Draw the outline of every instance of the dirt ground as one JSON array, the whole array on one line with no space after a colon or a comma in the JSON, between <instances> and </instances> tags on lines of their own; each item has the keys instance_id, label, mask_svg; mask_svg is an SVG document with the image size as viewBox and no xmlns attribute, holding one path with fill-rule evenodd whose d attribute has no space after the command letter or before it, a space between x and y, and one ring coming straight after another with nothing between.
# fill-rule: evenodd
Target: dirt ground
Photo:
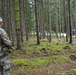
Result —
<instances>
[{"instance_id":1,"label":"dirt ground","mask_svg":"<svg viewBox=\"0 0 76 75\"><path fill-rule=\"evenodd\" d=\"M25 72L24 69L21 69L20 72L16 69L17 70L12 70L15 72L11 75L61 75L66 73L67 72L68 72L73 69L76 69L76 61L71 61L67 63L61 63L63 62L59 63L61 62L57 63L53 63L48 66L37 69L31 70Z\"/></svg>"},{"instance_id":2,"label":"dirt ground","mask_svg":"<svg viewBox=\"0 0 76 75\"><path fill-rule=\"evenodd\" d=\"M70 50L72 49L68 49L67 51L66 49L64 54L62 53L63 56L65 53L65 57L66 55L70 60L70 61L63 63L65 62L60 62L54 63L56 62L51 63L46 66L45 65L39 68L34 69L30 69L27 71L26 72L24 68L14 67L12 67L12 75L75 75L73 74L64 74L67 73L73 69L76 69L76 57L72 56L69 55L73 55L71 54L76 53L76 50L74 49ZM25 56L30 58L32 56ZM75 45L76 44L75 41L73 45ZM44 53L48 55L46 56L49 56L46 52ZM36 56L38 54L32 54ZM32 57L34 57L33 55ZM59 55L59 54L58 53L58 55Z\"/></svg>"}]
</instances>

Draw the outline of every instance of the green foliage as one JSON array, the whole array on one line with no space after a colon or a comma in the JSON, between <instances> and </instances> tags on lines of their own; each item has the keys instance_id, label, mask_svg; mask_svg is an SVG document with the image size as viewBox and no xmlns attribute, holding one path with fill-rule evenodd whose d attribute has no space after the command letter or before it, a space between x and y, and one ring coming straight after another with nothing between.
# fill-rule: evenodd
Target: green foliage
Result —
<instances>
[{"instance_id":1,"label":"green foliage","mask_svg":"<svg viewBox=\"0 0 76 75\"><path fill-rule=\"evenodd\" d=\"M64 49L71 49L70 46L67 45L62 48Z\"/></svg>"},{"instance_id":2,"label":"green foliage","mask_svg":"<svg viewBox=\"0 0 76 75\"><path fill-rule=\"evenodd\" d=\"M43 66L45 66L51 63L56 62L54 63L61 62L66 62L70 60L66 57L64 56L53 56L51 57L47 57L35 58L29 59L21 58L12 60L13 65L18 66L16 67L21 67L19 66L23 67L24 65L25 69L27 69L31 68L32 69L37 68Z\"/></svg>"},{"instance_id":3,"label":"green foliage","mask_svg":"<svg viewBox=\"0 0 76 75\"><path fill-rule=\"evenodd\" d=\"M19 50L18 52L18 50L14 52L10 55L12 59L12 64L14 65L13 68L15 68L19 70L20 71L23 69L22 73L24 70L25 72L36 69L36 70L42 68L47 67L51 64L54 63L52 64L56 64L57 62L57 64L61 63L62 65L69 64L67 63L73 60L69 59L69 54L70 56L69 51L72 51L76 49L76 46L65 43L64 39L60 40L62 39L52 39L52 41L50 44L47 39L43 39L39 41L41 41L41 44L39 45L37 45L35 41L36 41L36 38L35 37L31 37L29 40L31 41L25 42L27 41L24 42L23 47L24 50ZM72 52L71 56L73 54ZM74 55L76 55L75 52ZM67 54L66 52L67 50Z\"/></svg>"},{"instance_id":4,"label":"green foliage","mask_svg":"<svg viewBox=\"0 0 76 75\"><path fill-rule=\"evenodd\" d=\"M28 39L31 41L25 42L24 41L23 49L25 50L19 51L14 51L11 55L11 57L16 58L17 57L21 57L22 54L22 57L26 57L27 56L31 58L34 57L43 56L48 55L46 56L51 55L49 56L56 55L62 55L67 52L65 52L65 51L69 52L67 51L74 51L76 48L76 47L65 43L59 39L57 42L57 40L53 40L52 43L50 43L46 40L48 39L43 39L41 40L41 44L39 45L37 45L35 41L36 41L36 38L33 37L33 38ZM59 42L58 43L58 41L59 41Z\"/></svg>"},{"instance_id":5,"label":"green foliage","mask_svg":"<svg viewBox=\"0 0 76 75\"><path fill-rule=\"evenodd\" d=\"M72 73L76 74L76 69L72 69L71 72Z\"/></svg>"}]
</instances>

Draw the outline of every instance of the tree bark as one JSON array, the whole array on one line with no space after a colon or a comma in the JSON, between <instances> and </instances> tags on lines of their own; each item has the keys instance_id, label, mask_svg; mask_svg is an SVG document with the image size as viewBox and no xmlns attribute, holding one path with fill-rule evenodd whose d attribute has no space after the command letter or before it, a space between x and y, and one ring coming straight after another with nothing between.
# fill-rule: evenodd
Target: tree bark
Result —
<instances>
[{"instance_id":1,"label":"tree bark","mask_svg":"<svg viewBox=\"0 0 76 75\"><path fill-rule=\"evenodd\" d=\"M35 0L35 10L36 22L36 28L37 40L37 44L40 44L39 35L39 30L38 19L38 15L37 4L37 0Z\"/></svg>"},{"instance_id":2,"label":"tree bark","mask_svg":"<svg viewBox=\"0 0 76 75\"><path fill-rule=\"evenodd\" d=\"M19 4L19 0L14 0L14 4L15 8L14 6L15 14L15 18L16 26L16 30L17 42L17 49L22 49L21 37L20 24L20 17Z\"/></svg>"},{"instance_id":3,"label":"tree bark","mask_svg":"<svg viewBox=\"0 0 76 75\"><path fill-rule=\"evenodd\" d=\"M14 11L13 0L10 0L10 11L11 15L10 13L11 17L10 19L11 21L11 32L12 36L11 34L12 38L12 45L14 46L15 45L15 41L16 37L15 38L16 32L15 26L15 22L14 17L15 19Z\"/></svg>"},{"instance_id":4,"label":"tree bark","mask_svg":"<svg viewBox=\"0 0 76 75\"><path fill-rule=\"evenodd\" d=\"M47 10L48 14L47 17L48 15L48 20L49 32L50 33L49 37L49 41L50 43L52 38L51 37L51 20L50 9L50 0L47 1L48 8L48 12Z\"/></svg>"},{"instance_id":5,"label":"tree bark","mask_svg":"<svg viewBox=\"0 0 76 75\"><path fill-rule=\"evenodd\" d=\"M71 20L71 15L70 4L70 0L68 0L68 10L69 14L68 12L69 18L69 23L70 35L70 39L69 43L72 44L72 31Z\"/></svg>"},{"instance_id":6,"label":"tree bark","mask_svg":"<svg viewBox=\"0 0 76 75\"><path fill-rule=\"evenodd\" d=\"M55 7L56 19L56 36L58 39L58 27L59 29L58 24L58 0L56 0L55 3L56 6Z\"/></svg>"},{"instance_id":7,"label":"tree bark","mask_svg":"<svg viewBox=\"0 0 76 75\"><path fill-rule=\"evenodd\" d=\"M22 45L23 43L24 31L24 24L25 26L24 19L24 8L23 4L24 0L19 0L19 3L20 7L19 5L20 9L20 25L21 37Z\"/></svg>"}]
</instances>

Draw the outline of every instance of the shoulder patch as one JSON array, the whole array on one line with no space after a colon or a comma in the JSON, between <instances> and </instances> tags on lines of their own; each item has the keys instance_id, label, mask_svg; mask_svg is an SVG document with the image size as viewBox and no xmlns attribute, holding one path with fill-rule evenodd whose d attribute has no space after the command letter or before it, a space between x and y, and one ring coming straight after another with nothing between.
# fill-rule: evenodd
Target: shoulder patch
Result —
<instances>
[{"instance_id":1,"label":"shoulder patch","mask_svg":"<svg viewBox=\"0 0 76 75\"><path fill-rule=\"evenodd\" d=\"M4 33L1 35L5 36L8 34Z\"/></svg>"},{"instance_id":2,"label":"shoulder patch","mask_svg":"<svg viewBox=\"0 0 76 75\"><path fill-rule=\"evenodd\" d=\"M0 28L0 33L4 36L8 35L7 34L4 29Z\"/></svg>"}]
</instances>

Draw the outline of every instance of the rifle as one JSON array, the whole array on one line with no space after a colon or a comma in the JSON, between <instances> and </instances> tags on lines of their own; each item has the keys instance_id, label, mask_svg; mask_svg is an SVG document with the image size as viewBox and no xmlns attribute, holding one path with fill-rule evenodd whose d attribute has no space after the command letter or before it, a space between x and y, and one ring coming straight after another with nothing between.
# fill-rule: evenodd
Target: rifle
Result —
<instances>
[{"instance_id":1,"label":"rifle","mask_svg":"<svg viewBox=\"0 0 76 75\"><path fill-rule=\"evenodd\" d=\"M8 54L12 53L13 49L11 46L8 46L4 44L2 46L2 53L7 55Z\"/></svg>"}]
</instances>

